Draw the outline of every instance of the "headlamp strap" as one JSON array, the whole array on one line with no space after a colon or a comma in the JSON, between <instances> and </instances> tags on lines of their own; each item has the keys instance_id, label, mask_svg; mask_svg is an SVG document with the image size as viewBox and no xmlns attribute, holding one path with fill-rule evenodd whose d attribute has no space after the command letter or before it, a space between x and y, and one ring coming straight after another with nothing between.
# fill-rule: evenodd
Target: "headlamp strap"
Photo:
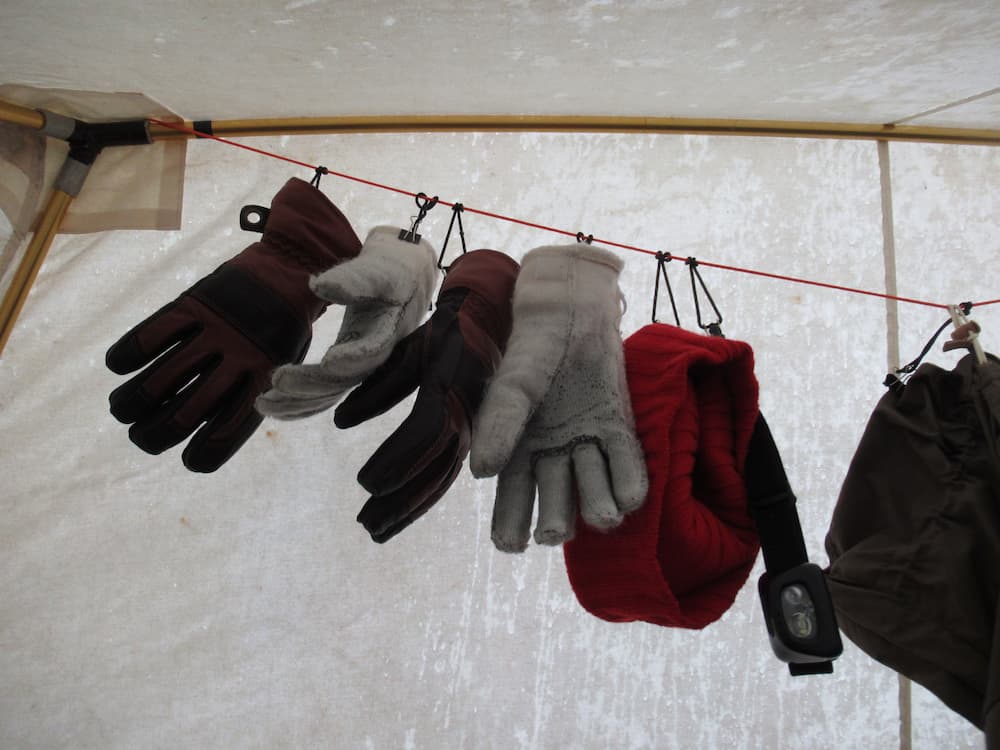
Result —
<instances>
[{"instance_id":1,"label":"headlamp strap","mask_svg":"<svg viewBox=\"0 0 1000 750\"><path fill-rule=\"evenodd\" d=\"M842 644L831 598L822 572L818 566L809 562L800 522L795 506L796 499L788 481L781 459L766 421L759 415L750 441L744 475L750 513L758 529L766 572L760 579L758 586L772 648L779 659L788 663L791 675L833 673L832 661L842 653Z\"/></svg>"}]
</instances>

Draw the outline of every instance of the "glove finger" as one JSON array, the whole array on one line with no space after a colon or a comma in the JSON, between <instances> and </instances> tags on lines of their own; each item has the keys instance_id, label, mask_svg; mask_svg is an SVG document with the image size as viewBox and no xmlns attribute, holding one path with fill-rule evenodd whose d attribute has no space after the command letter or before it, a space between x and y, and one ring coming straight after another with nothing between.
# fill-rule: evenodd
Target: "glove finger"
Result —
<instances>
[{"instance_id":1,"label":"glove finger","mask_svg":"<svg viewBox=\"0 0 1000 750\"><path fill-rule=\"evenodd\" d=\"M606 441L614 497L619 509L624 513L632 512L642 506L648 493L648 478L645 459L638 439L628 434L622 434Z\"/></svg>"},{"instance_id":2,"label":"glove finger","mask_svg":"<svg viewBox=\"0 0 1000 750\"><path fill-rule=\"evenodd\" d=\"M349 428L388 411L414 391L420 384L424 346L423 329L418 329L396 345L390 357L349 394L335 411L334 420L338 428Z\"/></svg>"},{"instance_id":3,"label":"glove finger","mask_svg":"<svg viewBox=\"0 0 1000 750\"><path fill-rule=\"evenodd\" d=\"M332 377L356 377L360 380L384 362L389 357L396 342L411 331L400 329L404 309L400 306L380 307L348 312L336 343L329 348L322 358L321 365Z\"/></svg>"},{"instance_id":4,"label":"glove finger","mask_svg":"<svg viewBox=\"0 0 1000 750\"><path fill-rule=\"evenodd\" d=\"M385 495L401 487L436 458L455 433L447 428L446 405L443 394L430 394L425 391L419 394L411 412L399 427L383 442L358 473L358 482L372 495Z\"/></svg>"},{"instance_id":5,"label":"glove finger","mask_svg":"<svg viewBox=\"0 0 1000 750\"><path fill-rule=\"evenodd\" d=\"M316 415L333 407L342 397L342 391L328 396L301 397L288 395L272 389L257 397L254 405L257 412L263 416L267 416L282 420L294 420L301 419Z\"/></svg>"},{"instance_id":6,"label":"glove finger","mask_svg":"<svg viewBox=\"0 0 1000 750\"><path fill-rule=\"evenodd\" d=\"M493 513L491 538L496 548L505 552L522 552L526 549L530 536L530 530L535 494L535 483L528 456L519 450L499 474Z\"/></svg>"},{"instance_id":7,"label":"glove finger","mask_svg":"<svg viewBox=\"0 0 1000 750\"><path fill-rule=\"evenodd\" d=\"M183 463L190 471L208 473L216 470L227 461L245 444L260 425L264 419L253 410L252 406L255 389L252 381L249 377L222 400L224 406L196 432L182 454Z\"/></svg>"},{"instance_id":8,"label":"glove finger","mask_svg":"<svg viewBox=\"0 0 1000 750\"><path fill-rule=\"evenodd\" d=\"M278 404L284 401L293 402L314 397L322 397L339 396L361 381L361 377L349 376L338 376L319 364L302 364L298 365L283 365L272 372L271 381L272 388L264 394L268 400Z\"/></svg>"},{"instance_id":9,"label":"glove finger","mask_svg":"<svg viewBox=\"0 0 1000 750\"><path fill-rule=\"evenodd\" d=\"M441 452L417 475L398 489L385 495L372 497L366 502L357 518L376 542L383 543L397 534L426 512L442 497L458 475L464 457L459 449L459 437L454 435Z\"/></svg>"},{"instance_id":10,"label":"glove finger","mask_svg":"<svg viewBox=\"0 0 1000 750\"><path fill-rule=\"evenodd\" d=\"M188 438L199 424L182 424L175 420L176 411L195 393L195 386L191 386L170 401L161 405L132 424L128 433L130 440L139 448L148 454L157 455L173 447Z\"/></svg>"},{"instance_id":11,"label":"glove finger","mask_svg":"<svg viewBox=\"0 0 1000 750\"><path fill-rule=\"evenodd\" d=\"M546 318L542 320L515 318L515 327L495 377L489 385L480 408L473 439L470 463L473 475L477 477L493 476L501 470L517 446L525 426L537 407L545 397L554 376L564 356L570 324L568 320Z\"/></svg>"},{"instance_id":12,"label":"glove finger","mask_svg":"<svg viewBox=\"0 0 1000 750\"><path fill-rule=\"evenodd\" d=\"M117 374L127 374L145 366L179 342L194 335L200 327L199 323L188 314L181 303L174 301L165 306L131 329L109 348L106 354L106 367Z\"/></svg>"},{"instance_id":13,"label":"glove finger","mask_svg":"<svg viewBox=\"0 0 1000 750\"><path fill-rule=\"evenodd\" d=\"M607 462L599 447L592 443L584 443L575 447L572 455L574 471L579 492L581 516L588 525L600 529L608 529L616 527L621 523L623 516L616 503L610 485Z\"/></svg>"},{"instance_id":14,"label":"glove finger","mask_svg":"<svg viewBox=\"0 0 1000 750\"><path fill-rule=\"evenodd\" d=\"M154 362L141 372L112 391L109 395L110 412L117 420L125 424L136 422L158 410L196 377L216 366L222 358L215 352L207 352L196 344L193 338Z\"/></svg>"},{"instance_id":15,"label":"glove finger","mask_svg":"<svg viewBox=\"0 0 1000 750\"><path fill-rule=\"evenodd\" d=\"M540 458L535 462L534 471L538 486L538 519L534 534L535 543L549 545L557 545L572 538L575 526L575 508L573 498L573 485L572 472L569 454L559 454Z\"/></svg>"},{"instance_id":16,"label":"glove finger","mask_svg":"<svg viewBox=\"0 0 1000 750\"><path fill-rule=\"evenodd\" d=\"M147 453L158 454L180 443L193 433L200 425L229 404L228 393L234 390L231 374L224 366L218 366L222 358L216 358L211 366L204 367L195 379L190 381L181 392L163 402L159 408L134 424L129 432L130 440Z\"/></svg>"}]
</instances>

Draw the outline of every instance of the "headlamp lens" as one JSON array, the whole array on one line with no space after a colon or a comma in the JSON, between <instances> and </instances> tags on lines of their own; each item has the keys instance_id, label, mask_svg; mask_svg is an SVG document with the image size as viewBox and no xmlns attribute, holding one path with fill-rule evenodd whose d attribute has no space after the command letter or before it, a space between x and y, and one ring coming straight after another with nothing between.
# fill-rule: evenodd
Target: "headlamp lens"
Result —
<instances>
[{"instance_id":1,"label":"headlamp lens","mask_svg":"<svg viewBox=\"0 0 1000 750\"><path fill-rule=\"evenodd\" d=\"M790 632L795 638L808 639L816 634L818 627L814 605L811 597L806 589L798 584L792 584L782 589L780 598L781 602L783 618Z\"/></svg>"}]
</instances>

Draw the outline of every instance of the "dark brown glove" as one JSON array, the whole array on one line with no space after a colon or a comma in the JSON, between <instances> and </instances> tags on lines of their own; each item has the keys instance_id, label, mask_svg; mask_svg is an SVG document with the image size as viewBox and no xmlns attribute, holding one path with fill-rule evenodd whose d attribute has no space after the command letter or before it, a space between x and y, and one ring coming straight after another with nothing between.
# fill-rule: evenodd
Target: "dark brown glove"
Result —
<instances>
[{"instance_id":1,"label":"dark brown glove","mask_svg":"<svg viewBox=\"0 0 1000 750\"><path fill-rule=\"evenodd\" d=\"M131 426L128 436L140 449L152 454L161 453L193 435L181 458L191 471L214 472L244 444L263 420L254 409L254 399L270 386L269 373L279 365L303 360L311 338L311 325L328 306L309 289L309 277L358 254L362 245L345 217L315 186L293 178L274 196L261 241L254 243L124 335L107 351L106 364L114 373L125 374L150 365L109 395L112 416Z\"/></svg>"},{"instance_id":2,"label":"dark brown glove","mask_svg":"<svg viewBox=\"0 0 1000 750\"><path fill-rule=\"evenodd\" d=\"M388 360L351 393L335 411L335 424L346 429L385 412L420 387L410 415L370 458L358 474L358 482L372 495L357 517L376 542L386 542L430 509L454 482L469 451L472 422L482 398L486 382L496 370L511 330L511 299L519 265L505 254L485 249L468 252L453 263L443 283L433 315L422 326L398 343Z\"/></svg>"}]
</instances>

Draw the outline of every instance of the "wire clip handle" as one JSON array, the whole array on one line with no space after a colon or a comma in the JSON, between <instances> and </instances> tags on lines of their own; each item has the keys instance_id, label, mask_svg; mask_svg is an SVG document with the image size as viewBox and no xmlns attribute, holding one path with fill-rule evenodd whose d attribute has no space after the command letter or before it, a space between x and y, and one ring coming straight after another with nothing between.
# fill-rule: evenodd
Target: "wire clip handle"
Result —
<instances>
[{"instance_id":1,"label":"wire clip handle","mask_svg":"<svg viewBox=\"0 0 1000 750\"><path fill-rule=\"evenodd\" d=\"M418 215L415 217L409 230L401 229L397 239L409 242L413 244L418 244L421 239L421 235L417 234L416 230L427 214L439 201L438 195L430 199L425 193L421 192L415 196L415 201L419 211Z\"/></svg>"}]
</instances>

